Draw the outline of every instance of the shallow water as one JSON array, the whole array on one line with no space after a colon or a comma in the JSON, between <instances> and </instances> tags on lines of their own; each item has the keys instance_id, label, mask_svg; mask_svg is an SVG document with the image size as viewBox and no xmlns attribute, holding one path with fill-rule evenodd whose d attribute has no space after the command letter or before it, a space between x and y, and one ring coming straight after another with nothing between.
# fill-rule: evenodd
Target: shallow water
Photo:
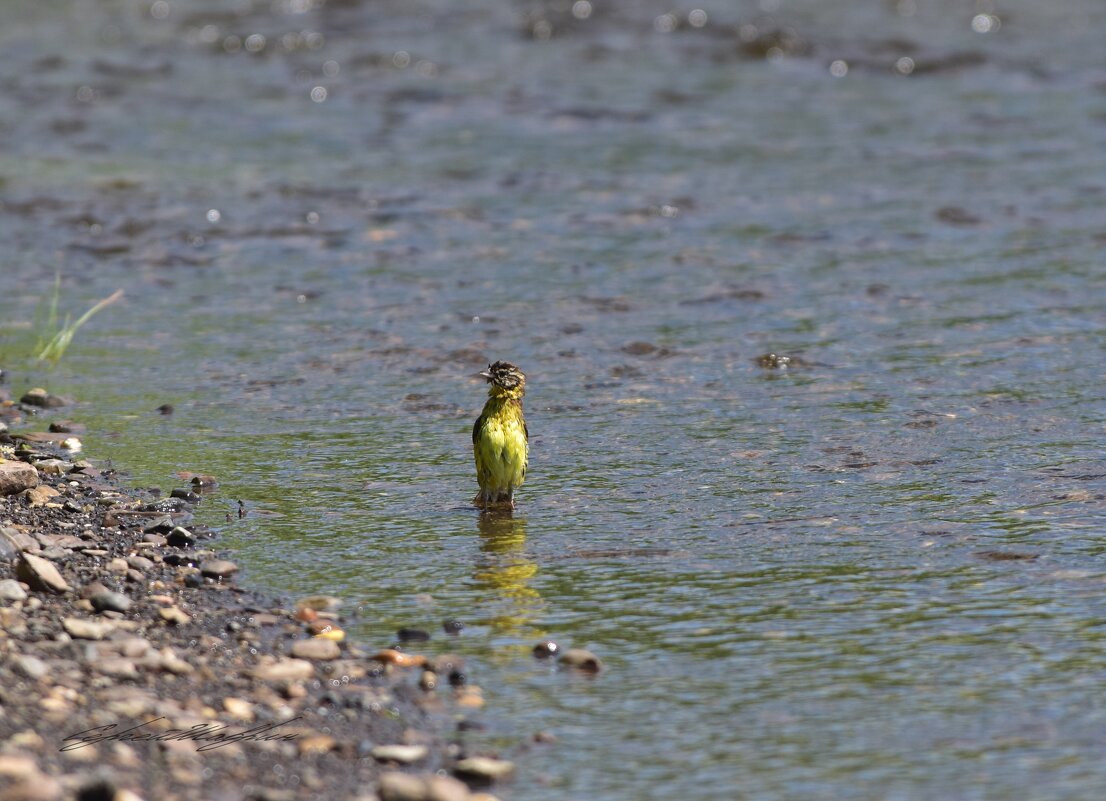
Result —
<instances>
[{"instance_id":1,"label":"shallow water","mask_svg":"<svg viewBox=\"0 0 1106 801\"><path fill-rule=\"evenodd\" d=\"M506 799L1087 799L1106 786L1104 488L1106 73L1100 46L1106 10L1089 0L1054 9L1027 2L882 4L827 2L706 5L708 24L664 33L666 6L642 0L574 19L568 6L427 3L210 5L110 3L9 4L0 38L0 242L0 356L18 389L35 382L81 398L89 454L113 459L143 485L176 486L178 470L214 473L221 483L205 514L220 524L242 499L251 514L220 527L251 583L300 595L323 592L345 597L359 636L386 645L401 624L434 629L431 649L463 651L489 702L466 742L520 761ZM483 519L467 505L475 489L468 434L485 392L472 373L498 357L525 368L532 465L514 518ZM122 286L129 299L93 320L52 374L29 365L31 307L48 293L56 270L63 274L62 306L77 312ZM545 637L598 652L608 669L595 680L558 672L528 654ZM780 371L757 366L764 352L798 355L805 363ZM254 33L266 37L260 52L231 51ZM468 624L457 639L439 632L448 617ZM556 744L530 744L536 731L555 733Z\"/></svg>"}]
</instances>

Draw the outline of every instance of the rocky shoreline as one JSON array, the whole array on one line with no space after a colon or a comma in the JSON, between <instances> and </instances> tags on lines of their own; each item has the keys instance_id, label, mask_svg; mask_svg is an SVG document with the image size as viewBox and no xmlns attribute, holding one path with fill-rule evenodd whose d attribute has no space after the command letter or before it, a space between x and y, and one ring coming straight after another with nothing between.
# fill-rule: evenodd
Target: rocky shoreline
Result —
<instances>
[{"instance_id":1,"label":"rocky shoreline","mask_svg":"<svg viewBox=\"0 0 1106 801\"><path fill-rule=\"evenodd\" d=\"M79 457L81 426L55 419L48 432L25 432L26 421L68 403L38 389L11 400L0 386L0 801L183 799L281 801L303 799L405 801L492 801L483 789L511 774L512 764L489 756L467 754L449 733L450 720L483 703L479 689L466 684L457 656L424 657L395 649L373 650L345 640L335 599L314 598L295 603L241 589L233 582L237 567L210 549L214 532L191 522L204 488L201 477L163 498L129 488L112 472Z\"/></svg>"}]
</instances>

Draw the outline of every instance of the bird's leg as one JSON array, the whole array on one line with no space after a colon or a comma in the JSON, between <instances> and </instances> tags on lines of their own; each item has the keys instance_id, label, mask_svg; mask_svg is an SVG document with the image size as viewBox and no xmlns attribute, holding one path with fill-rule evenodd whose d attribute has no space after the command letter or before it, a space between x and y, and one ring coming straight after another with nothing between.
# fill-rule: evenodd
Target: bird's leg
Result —
<instances>
[{"instance_id":1,"label":"bird's leg","mask_svg":"<svg viewBox=\"0 0 1106 801\"><path fill-rule=\"evenodd\" d=\"M515 509L515 505L513 499L514 489L515 488L511 487L508 489L506 502L509 509L513 511Z\"/></svg>"}]
</instances>

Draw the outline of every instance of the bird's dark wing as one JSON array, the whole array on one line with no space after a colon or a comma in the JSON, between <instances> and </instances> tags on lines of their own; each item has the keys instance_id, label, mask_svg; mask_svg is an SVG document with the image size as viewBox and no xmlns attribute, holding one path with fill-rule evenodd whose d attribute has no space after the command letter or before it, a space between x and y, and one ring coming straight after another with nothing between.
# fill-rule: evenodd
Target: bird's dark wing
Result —
<instances>
[{"instance_id":1,"label":"bird's dark wing","mask_svg":"<svg viewBox=\"0 0 1106 801\"><path fill-rule=\"evenodd\" d=\"M484 420L483 414L481 415L475 420L472 432L472 436L473 444L476 445L479 436L479 432Z\"/></svg>"},{"instance_id":2,"label":"bird's dark wing","mask_svg":"<svg viewBox=\"0 0 1106 801\"><path fill-rule=\"evenodd\" d=\"M529 437L528 430L525 421L523 423L524 435L527 442Z\"/></svg>"}]
</instances>

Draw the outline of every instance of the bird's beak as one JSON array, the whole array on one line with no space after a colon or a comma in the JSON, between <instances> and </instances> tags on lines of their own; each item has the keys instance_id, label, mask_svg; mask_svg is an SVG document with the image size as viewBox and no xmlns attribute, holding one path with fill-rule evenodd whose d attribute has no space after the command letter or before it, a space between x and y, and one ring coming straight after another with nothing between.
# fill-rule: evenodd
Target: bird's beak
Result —
<instances>
[{"instance_id":1,"label":"bird's beak","mask_svg":"<svg viewBox=\"0 0 1106 801\"><path fill-rule=\"evenodd\" d=\"M493 380L490 371L485 370L478 373L477 376L489 381Z\"/></svg>"}]
</instances>

